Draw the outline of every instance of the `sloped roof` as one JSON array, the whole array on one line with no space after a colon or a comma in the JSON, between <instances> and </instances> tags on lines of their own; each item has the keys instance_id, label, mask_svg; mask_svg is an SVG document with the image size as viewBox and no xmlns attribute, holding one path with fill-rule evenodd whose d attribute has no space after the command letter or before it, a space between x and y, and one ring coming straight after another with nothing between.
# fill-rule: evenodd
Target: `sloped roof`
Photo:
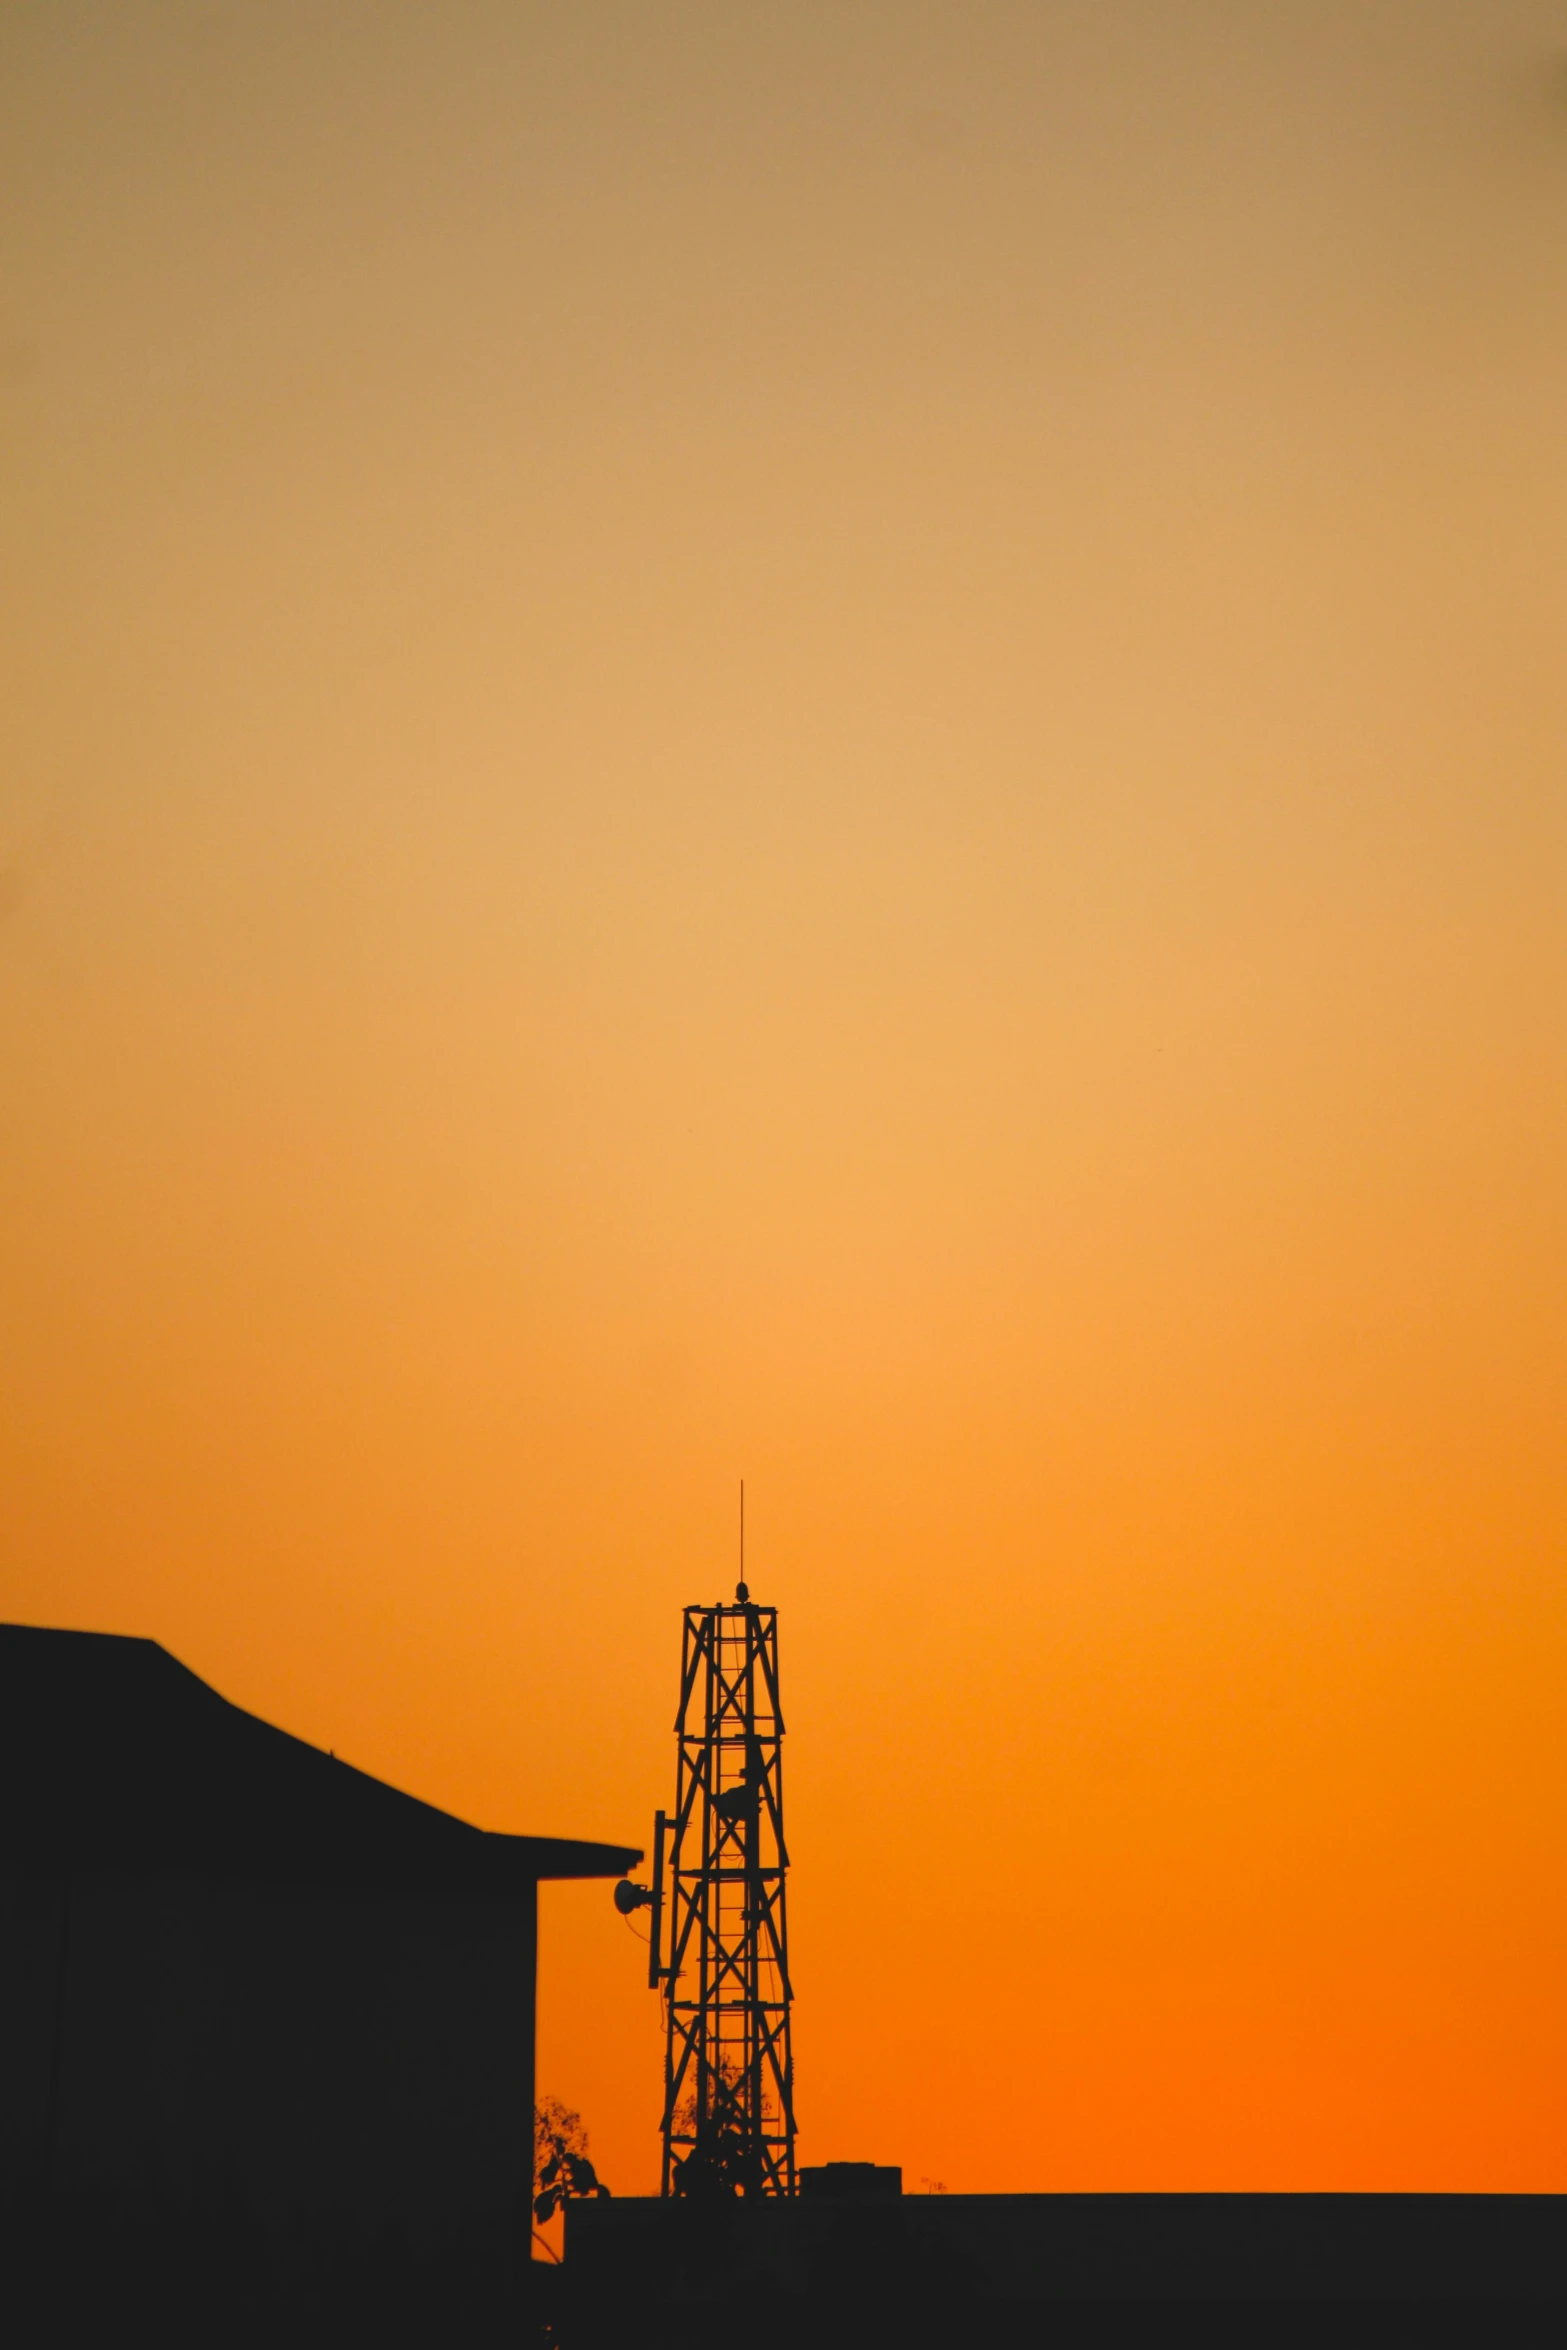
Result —
<instances>
[{"instance_id":1,"label":"sloped roof","mask_svg":"<svg viewBox=\"0 0 1567 2350\"><path fill-rule=\"evenodd\" d=\"M619 1877L642 1857L631 1847L487 1833L366 1775L231 1704L151 1640L0 1624L0 1866L50 1877L92 1868L121 1868L420 1893L443 1898L503 1898L528 1892L539 1879Z\"/></svg>"}]
</instances>

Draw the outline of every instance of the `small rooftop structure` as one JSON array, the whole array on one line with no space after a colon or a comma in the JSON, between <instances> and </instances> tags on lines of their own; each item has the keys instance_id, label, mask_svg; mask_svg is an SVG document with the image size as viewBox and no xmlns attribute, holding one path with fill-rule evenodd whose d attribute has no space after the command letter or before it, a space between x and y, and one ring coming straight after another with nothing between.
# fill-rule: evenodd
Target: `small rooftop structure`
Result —
<instances>
[{"instance_id":1,"label":"small rooftop structure","mask_svg":"<svg viewBox=\"0 0 1567 2350\"><path fill-rule=\"evenodd\" d=\"M0 2248L13 2310L35 2290L54 2338L153 2319L167 2338L299 2340L346 2325L357 2339L484 2338L516 2323L530 2270L536 1910L539 1880L621 1876L641 1855L621 1845L487 1833L368 1776L230 1704L151 1640L0 1625L0 2202Z\"/></svg>"},{"instance_id":2,"label":"small rooftop structure","mask_svg":"<svg viewBox=\"0 0 1567 2350\"><path fill-rule=\"evenodd\" d=\"M803 2167L799 2173L800 2192L803 2196L821 2201L881 2201L900 2198L903 2192L901 2167L859 2162L833 2162L824 2165Z\"/></svg>"}]
</instances>

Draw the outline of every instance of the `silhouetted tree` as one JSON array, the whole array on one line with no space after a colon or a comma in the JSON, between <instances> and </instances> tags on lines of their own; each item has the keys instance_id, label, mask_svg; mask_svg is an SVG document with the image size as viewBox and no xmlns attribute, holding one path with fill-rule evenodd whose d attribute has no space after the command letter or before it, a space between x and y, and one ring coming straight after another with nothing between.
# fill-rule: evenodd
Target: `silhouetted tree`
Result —
<instances>
[{"instance_id":1,"label":"silhouetted tree","mask_svg":"<svg viewBox=\"0 0 1567 2350\"><path fill-rule=\"evenodd\" d=\"M745 2078L737 2062L726 2052L708 2066L706 2074L706 2110L700 2112L694 2087L676 2110L677 2130L694 2141L685 2157L677 2163L672 2183L676 2196L715 2199L758 2194L761 2190L761 2167L744 2100Z\"/></svg>"},{"instance_id":2,"label":"silhouetted tree","mask_svg":"<svg viewBox=\"0 0 1567 2350\"><path fill-rule=\"evenodd\" d=\"M588 2137L580 2116L557 2099L547 2097L536 2104L534 2119L534 2218L540 2225L547 2224L567 2200L609 2196L610 2190L598 2178L588 2154Z\"/></svg>"}]
</instances>

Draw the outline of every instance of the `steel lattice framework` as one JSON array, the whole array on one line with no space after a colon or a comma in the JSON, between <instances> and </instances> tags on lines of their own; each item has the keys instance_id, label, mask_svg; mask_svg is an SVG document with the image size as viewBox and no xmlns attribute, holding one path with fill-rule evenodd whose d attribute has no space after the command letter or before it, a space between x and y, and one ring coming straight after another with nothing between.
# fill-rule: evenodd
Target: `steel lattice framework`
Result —
<instances>
[{"instance_id":1,"label":"steel lattice framework","mask_svg":"<svg viewBox=\"0 0 1567 2350\"><path fill-rule=\"evenodd\" d=\"M666 2044L662 2193L793 2196L796 2187L782 1765L783 1720L779 1697L776 1610L752 1603L742 1580L733 1604L687 1608L684 1616L675 1812L656 1820L650 1978L666 1990ZM659 1962L667 1890L668 1964Z\"/></svg>"}]
</instances>

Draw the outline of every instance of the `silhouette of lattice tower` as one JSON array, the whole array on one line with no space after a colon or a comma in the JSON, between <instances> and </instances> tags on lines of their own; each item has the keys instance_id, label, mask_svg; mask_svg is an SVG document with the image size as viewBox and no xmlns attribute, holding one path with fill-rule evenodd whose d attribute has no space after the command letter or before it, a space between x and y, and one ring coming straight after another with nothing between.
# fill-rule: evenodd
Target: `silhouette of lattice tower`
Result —
<instances>
[{"instance_id":1,"label":"silhouette of lattice tower","mask_svg":"<svg viewBox=\"0 0 1567 2350\"><path fill-rule=\"evenodd\" d=\"M655 1823L653 1972L665 1993L666 2045L662 2193L791 2196L796 2188L782 1763L783 1720L779 1695L776 1609L753 1604L742 1580L733 1603L685 1610L677 1735L678 1765L675 1812ZM661 1964L658 1945L667 1901L668 1959Z\"/></svg>"}]
</instances>

